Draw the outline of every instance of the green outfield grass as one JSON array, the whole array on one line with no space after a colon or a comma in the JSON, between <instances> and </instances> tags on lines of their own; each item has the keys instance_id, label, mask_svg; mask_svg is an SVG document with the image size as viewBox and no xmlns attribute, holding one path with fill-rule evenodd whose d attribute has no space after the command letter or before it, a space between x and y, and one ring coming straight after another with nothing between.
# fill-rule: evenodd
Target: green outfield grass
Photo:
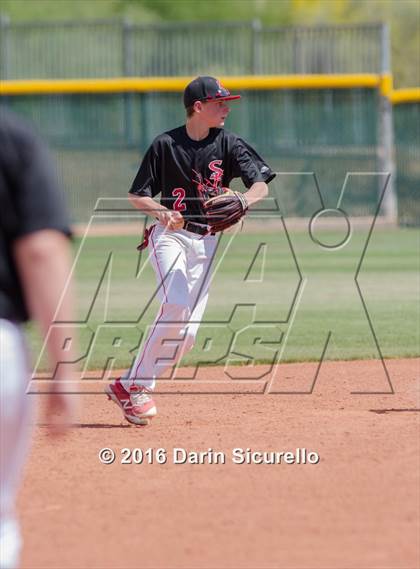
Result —
<instances>
[{"instance_id":1,"label":"green outfield grass","mask_svg":"<svg viewBox=\"0 0 420 569\"><path fill-rule=\"evenodd\" d=\"M354 279L368 233L368 228L355 230L348 244L338 250L326 250L313 243L304 230L288 232L301 273L300 279L285 231L266 233L241 233L236 236L225 235L220 243L208 307L193 350L183 359L184 364L200 363L211 365L227 361L236 364L273 361L283 349L282 361L306 361L319 359L330 331L331 338L326 354L327 359L362 359L379 357L369 321L373 327L378 344L384 357L414 357L419 353L419 231L408 229L378 229L373 232L362 263L358 280L369 319L366 314ZM90 356L81 360L90 369L104 368L109 358L114 358L114 367L127 367L136 352L143 332L153 320L159 305L153 297L156 285L153 272L147 262L147 254L140 258L135 249L138 240L137 236L89 237L83 244L79 238L74 244L75 252L79 254L75 271L80 330L81 355L89 350ZM338 233L329 232L318 235L322 241L331 244L340 240ZM35 352L39 353L40 341L32 330L31 339Z\"/></svg>"}]
</instances>

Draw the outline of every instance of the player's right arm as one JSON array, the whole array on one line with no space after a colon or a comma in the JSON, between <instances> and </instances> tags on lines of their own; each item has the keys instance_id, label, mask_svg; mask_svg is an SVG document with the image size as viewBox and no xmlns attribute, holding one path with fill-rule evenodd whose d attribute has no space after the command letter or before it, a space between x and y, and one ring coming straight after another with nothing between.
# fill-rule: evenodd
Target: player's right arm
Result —
<instances>
[{"instance_id":1,"label":"player's right arm","mask_svg":"<svg viewBox=\"0 0 420 569\"><path fill-rule=\"evenodd\" d=\"M62 358L62 350L69 336L73 336L72 332L68 333L64 324L60 326L52 326L55 321L65 323L74 321L72 293L69 289L69 279L72 263L71 250L67 236L57 230L43 229L23 236L16 240L13 251L25 298L30 315L39 325L43 336L47 338L47 347L51 369L56 370L49 395L47 407L48 417L53 434L61 433L62 429L74 420L75 408L75 396L65 395L67 387L61 382L73 379L69 364L59 365ZM69 361L75 361L73 341L66 355Z\"/></svg>"},{"instance_id":2,"label":"player's right arm","mask_svg":"<svg viewBox=\"0 0 420 569\"><path fill-rule=\"evenodd\" d=\"M184 225L184 219L179 211L171 210L156 202L153 198L146 196L137 196L129 192L129 200L135 208L150 216L155 217L158 221L160 223L169 229L173 230L182 229Z\"/></svg>"}]
</instances>

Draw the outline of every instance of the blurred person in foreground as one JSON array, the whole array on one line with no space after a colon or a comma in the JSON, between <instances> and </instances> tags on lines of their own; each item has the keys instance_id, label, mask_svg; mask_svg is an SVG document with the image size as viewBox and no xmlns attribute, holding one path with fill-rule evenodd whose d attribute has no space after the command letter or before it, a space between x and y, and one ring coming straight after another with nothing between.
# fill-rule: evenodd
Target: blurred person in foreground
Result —
<instances>
[{"instance_id":1,"label":"blurred person in foreground","mask_svg":"<svg viewBox=\"0 0 420 569\"><path fill-rule=\"evenodd\" d=\"M67 285L71 268L70 229L62 195L58 189L49 156L43 144L27 125L3 108L0 108L0 569L11 569L19 565L21 538L15 510L15 503L22 471L28 452L31 432L33 397L27 393L30 377L30 364L22 327L30 319L36 320L46 338L51 369L56 370L47 398L47 421L50 425L51 434L61 434L73 417L74 396L66 395L63 380L69 379L67 366L59 365L67 336L65 327L56 326L47 334L53 321L68 322L73 320L70 294L64 295L64 300L60 301L63 291ZM71 361L73 349L66 352L66 360Z\"/></svg>"}]
</instances>

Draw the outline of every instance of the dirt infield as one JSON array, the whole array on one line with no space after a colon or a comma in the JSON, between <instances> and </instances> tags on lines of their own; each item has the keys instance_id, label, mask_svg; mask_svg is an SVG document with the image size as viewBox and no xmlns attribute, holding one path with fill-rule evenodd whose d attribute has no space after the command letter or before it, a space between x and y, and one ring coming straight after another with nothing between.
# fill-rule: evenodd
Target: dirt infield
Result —
<instances>
[{"instance_id":1,"label":"dirt infield","mask_svg":"<svg viewBox=\"0 0 420 569\"><path fill-rule=\"evenodd\" d=\"M159 414L150 427L135 428L123 421L118 408L101 395L83 395L78 421L65 441L52 441L40 416L19 504L25 543L22 568L157 568L414 569L420 566L419 531L420 489L419 478L420 360L388 360L387 365L395 391L394 395L351 395L364 384L367 390L380 383L382 370L373 362L325 362L312 395L217 394L218 385L210 386L207 394L157 394ZM293 451L300 447L319 454L319 464L234 464L231 457L234 447L258 451ZM173 464L173 447L205 452L208 448L225 453L225 464ZM167 456L166 464L140 464L121 464L120 449L125 448L165 448ZM289 378L299 378L311 364L284 364L282 372ZM105 446L117 452L116 462L108 466L100 463L97 452ZM204 380L216 381L221 373L220 368L206 368ZM42 396L35 396L42 406Z\"/></svg>"}]
</instances>

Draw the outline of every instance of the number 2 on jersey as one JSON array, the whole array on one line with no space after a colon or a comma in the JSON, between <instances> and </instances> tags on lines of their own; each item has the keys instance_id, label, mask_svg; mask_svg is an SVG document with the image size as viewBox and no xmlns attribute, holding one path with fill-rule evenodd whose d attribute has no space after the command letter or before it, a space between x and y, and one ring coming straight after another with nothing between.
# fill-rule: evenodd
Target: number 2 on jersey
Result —
<instances>
[{"instance_id":1,"label":"number 2 on jersey","mask_svg":"<svg viewBox=\"0 0 420 569\"><path fill-rule=\"evenodd\" d=\"M186 209L186 205L183 200L185 199L185 193L186 195L185 189L184 189L180 187L178 188L173 189L172 194L176 199L173 206L173 209L177 211L185 211Z\"/></svg>"}]
</instances>

